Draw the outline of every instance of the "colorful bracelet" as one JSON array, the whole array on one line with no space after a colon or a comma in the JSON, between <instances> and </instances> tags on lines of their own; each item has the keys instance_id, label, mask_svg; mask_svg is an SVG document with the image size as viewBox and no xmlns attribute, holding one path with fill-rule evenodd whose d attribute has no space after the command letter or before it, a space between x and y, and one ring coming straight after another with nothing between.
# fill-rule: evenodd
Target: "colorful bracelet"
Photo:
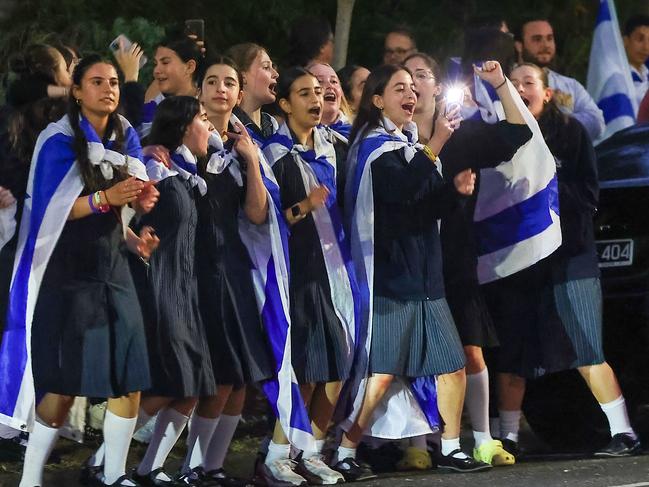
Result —
<instances>
[{"instance_id":1,"label":"colorful bracelet","mask_svg":"<svg viewBox=\"0 0 649 487\"><path fill-rule=\"evenodd\" d=\"M88 200L91 211L95 214L106 213L110 210L110 205L101 203L100 192L98 191L88 196Z\"/></svg>"},{"instance_id":2,"label":"colorful bracelet","mask_svg":"<svg viewBox=\"0 0 649 487\"><path fill-rule=\"evenodd\" d=\"M424 145L422 150L430 160L434 162L436 161L438 157L432 150L429 146L425 145Z\"/></svg>"}]
</instances>

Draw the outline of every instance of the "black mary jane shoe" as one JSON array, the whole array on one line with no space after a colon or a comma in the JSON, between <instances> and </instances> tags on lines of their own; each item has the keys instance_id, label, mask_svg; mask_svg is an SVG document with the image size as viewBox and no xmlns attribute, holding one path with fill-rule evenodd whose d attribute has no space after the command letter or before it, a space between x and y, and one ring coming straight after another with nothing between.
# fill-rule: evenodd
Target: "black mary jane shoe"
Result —
<instances>
[{"instance_id":1,"label":"black mary jane shoe","mask_svg":"<svg viewBox=\"0 0 649 487\"><path fill-rule=\"evenodd\" d=\"M254 484L250 481L245 479L233 477L228 475L223 468L222 468L212 470L204 472L204 481L209 481L214 483L212 484L216 486L227 487L249 487Z\"/></svg>"},{"instance_id":2,"label":"black mary jane shoe","mask_svg":"<svg viewBox=\"0 0 649 487\"><path fill-rule=\"evenodd\" d=\"M133 485L136 487L142 487L141 485L127 474L123 475L117 479L114 483L109 484L105 484L102 479L101 473L99 476L94 477L89 485L96 487L104 487L108 486L117 487L133 487Z\"/></svg>"},{"instance_id":3,"label":"black mary jane shoe","mask_svg":"<svg viewBox=\"0 0 649 487\"><path fill-rule=\"evenodd\" d=\"M147 474L143 475L138 475L137 470L133 472L131 478L143 487L178 487L182 485L176 481L161 468L158 468L153 470ZM170 480L166 480L158 479L157 477L160 473L164 473Z\"/></svg>"},{"instance_id":4,"label":"black mary jane shoe","mask_svg":"<svg viewBox=\"0 0 649 487\"><path fill-rule=\"evenodd\" d=\"M464 458L460 458L453 456L462 452L459 448L446 455L439 455L437 458L437 468L443 470L464 473L484 471L493 468L490 464L479 461L469 456L465 456Z\"/></svg>"}]
</instances>

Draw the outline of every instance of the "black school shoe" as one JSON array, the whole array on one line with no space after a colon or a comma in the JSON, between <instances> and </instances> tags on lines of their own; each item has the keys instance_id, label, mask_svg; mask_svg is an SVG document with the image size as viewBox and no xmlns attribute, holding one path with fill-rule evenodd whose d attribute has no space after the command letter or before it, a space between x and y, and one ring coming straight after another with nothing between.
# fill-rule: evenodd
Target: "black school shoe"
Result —
<instances>
[{"instance_id":1,"label":"black school shoe","mask_svg":"<svg viewBox=\"0 0 649 487\"><path fill-rule=\"evenodd\" d=\"M125 474L117 479L114 483L110 484L105 484L102 479L103 475L99 474L101 475L93 477L88 485L95 487L103 487L110 486L115 487L128 486L132 487L134 483L135 487L143 487L137 481L133 480L130 476Z\"/></svg>"},{"instance_id":2,"label":"black school shoe","mask_svg":"<svg viewBox=\"0 0 649 487\"><path fill-rule=\"evenodd\" d=\"M640 441L638 439L627 433L618 433L612 437L611 441L603 448L595 452L593 456L602 458L613 457L624 457L638 455L640 454L642 449Z\"/></svg>"},{"instance_id":3,"label":"black school shoe","mask_svg":"<svg viewBox=\"0 0 649 487\"><path fill-rule=\"evenodd\" d=\"M456 449L448 455L439 455L437 458L437 468L440 469L463 473L476 472L490 470L493 465L476 460L468 455L463 458L457 458L453 456L462 452L461 449Z\"/></svg>"},{"instance_id":4,"label":"black school shoe","mask_svg":"<svg viewBox=\"0 0 649 487\"><path fill-rule=\"evenodd\" d=\"M103 471L103 465L96 466L92 466L88 465L88 460L85 461L81 467L79 478L80 483L85 486L96 485L92 483L96 480L95 479L100 477Z\"/></svg>"},{"instance_id":5,"label":"black school shoe","mask_svg":"<svg viewBox=\"0 0 649 487\"><path fill-rule=\"evenodd\" d=\"M359 462L353 458L349 457L339 461L330 468L342 474L346 482L362 481L378 477L377 476L368 465Z\"/></svg>"},{"instance_id":6,"label":"black school shoe","mask_svg":"<svg viewBox=\"0 0 649 487\"><path fill-rule=\"evenodd\" d=\"M204 479L208 479L214 483L214 485L218 485L222 487L247 487L253 485L249 480L243 479L229 476L223 468L206 471L204 474Z\"/></svg>"},{"instance_id":7,"label":"black school shoe","mask_svg":"<svg viewBox=\"0 0 649 487\"><path fill-rule=\"evenodd\" d=\"M183 485L183 484L177 482L169 475L164 472L163 468L159 468L153 470L145 475L139 475L136 469L132 474L132 479L140 485L144 487L179 487ZM160 473L164 473L172 480L165 480L157 479L157 477Z\"/></svg>"}]
</instances>

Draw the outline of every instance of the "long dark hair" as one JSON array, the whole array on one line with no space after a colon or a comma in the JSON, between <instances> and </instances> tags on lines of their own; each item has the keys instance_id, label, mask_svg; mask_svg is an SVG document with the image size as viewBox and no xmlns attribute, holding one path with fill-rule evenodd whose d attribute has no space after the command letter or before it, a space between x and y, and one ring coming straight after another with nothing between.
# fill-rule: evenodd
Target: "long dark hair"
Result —
<instances>
[{"instance_id":1,"label":"long dark hair","mask_svg":"<svg viewBox=\"0 0 649 487\"><path fill-rule=\"evenodd\" d=\"M81 106L74 97L70 95L68 105L69 122L74 132L73 148L79 165L82 178L87 189L91 191L104 190L121 180L128 178L126 165L115 168L113 180L109 181L104 178L100 170L89 162L88 155L88 141L79 124L81 112ZM110 150L122 153L124 152L124 131L119 114L115 111L109 115L107 128L104 138L104 144L112 134L116 136ZM75 68L72 75L73 85L80 87L84 76L91 67L97 64L107 64L115 67L112 62L96 54L92 54L83 58Z\"/></svg>"},{"instance_id":2,"label":"long dark hair","mask_svg":"<svg viewBox=\"0 0 649 487\"><path fill-rule=\"evenodd\" d=\"M195 60L196 67L192 75L192 82L196 83L202 69L203 61L203 56L195 41L185 36L179 37L169 37L160 42L156 47L164 47L175 52L185 64L191 60Z\"/></svg>"},{"instance_id":3,"label":"long dark hair","mask_svg":"<svg viewBox=\"0 0 649 487\"><path fill-rule=\"evenodd\" d=\"M402 66L390 64L384 64L372 70L366 81L356 117L353 124L349 140L351 145L357 136L362 137L364 133L380 125L382 117L382 112L374 104L372 99L374 95L378 95L382 96L389 81L395 73L402 70L411 73L408 69ZM366 124L367 127L362 134L360 132Z\"/></svg>"},{"instance_id":4,"label":"long dark hair","mask_svg":"<svg viewBox=\"0 0 649 487\"><path fill-rule=\"evenodd\" d=\"M194 119L200 112L200 106L199 102L195 97L187 96L171 96L164 99L157 107L148 141L151 145L161 145L165 147L170 151L175 151L178 147L182 145L184 136L187 129Z\"/></svg>"}]
</instances>

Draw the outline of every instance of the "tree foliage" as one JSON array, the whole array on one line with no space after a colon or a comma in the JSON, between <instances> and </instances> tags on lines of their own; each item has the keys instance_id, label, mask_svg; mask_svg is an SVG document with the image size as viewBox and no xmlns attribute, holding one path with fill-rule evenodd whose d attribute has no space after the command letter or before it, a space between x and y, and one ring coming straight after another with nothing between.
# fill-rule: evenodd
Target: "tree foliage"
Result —
<instances>
[{"instance_id":1,"label":"tree foliage","mask_svg":"<svg viewBox=\"0 0 649 487\"><path fill-rule=\"evenodd\" d=\"M23 0L15 3L14 9L0 26L3 33L0 43L0 71L6 72L8 58L30 43L47 41L54 33L66 42L78 45L84 52L93 51L106 53L108 44L117 34L122 33L143 45L151 59L152 48L166 30L182 29L183 20L189 18L204 18L208 49L219 51L237 42L252 41L267 46L273 58L281 63L288 50L288 32L292 21L305 14L324 16L334 26L336 15L336 0L324 0L318 3L306 0L197 0L182 3L170 0ZM563 72L584 79L598 2L594 0L438 0L357 0L353 14L348 61L372 67L381 60L382 38L390 28L401 23L409 25L416 35L420 49L428 52L441 59L461 53L463 25L473 16L491 13L503 16L512 27L524 16L537 13L549 17L555 27L559 52L559 67ZM647 2L638 0L617 0L618 16L622 20L632 13L648 10Z\"/></svg>"}]
</instances>

